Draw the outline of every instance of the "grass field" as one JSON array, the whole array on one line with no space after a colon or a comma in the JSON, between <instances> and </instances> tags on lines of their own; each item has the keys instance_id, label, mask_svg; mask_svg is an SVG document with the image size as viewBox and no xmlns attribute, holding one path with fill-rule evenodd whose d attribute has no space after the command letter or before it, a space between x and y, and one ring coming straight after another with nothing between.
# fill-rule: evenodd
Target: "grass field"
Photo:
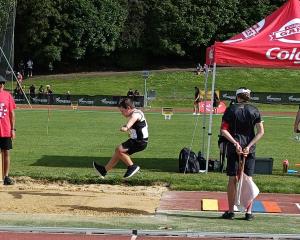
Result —
<instances>
[{"instance_id":1,"label":"grass field","mask_svg":"<svg viewBox=\"0 0 300 240\"><path fill-rule=\"evenodd\" d=\"M104 180L99 180L92 167L93 159L103 164L110 158L116 145L127 139L127 135L118 131L125 120L118 111L53 110L50 106L50 116L47 110L17 110L17 137L14 141L14 149L12 150L11 175L15 177L20 176L28 176L36 179L59 180L75 183L96 183L142 185L160 184L169 186L171 190L226 191L227 177L225 173L210 172L206 174L178 174L178 154L183 147L190 146L194 129L197 119L189 113L176 112L176 108L182 107L192 109L194 86L198 86L203 89L205 77L196 75L191 71L160 72L153 70L147 83L148 88L157 91L157 98L149 104L153 107L171 106L175 108L175 114L170 121L164 120L160 113L147 110L146 115L149 125L150 138L149 147L144 151L134 155L134 159L141 167L141 172L125 182L122 178L126 168L120 163ZM51 215L47 216L29 215L2 214L1 220L2 224L20 226L50 226L112 228L157 230L165 227L180 231L262 233L299 233L299 217L292 216L257 215L256 221L245 224L245 221L230 221L220 220L218 213L190 213L159 214L154 216L106 218L83 218ZM273 175L255 175L255 181L262 192L300 193L299 175L282 175L282 160L288 159L291 167L300 162L299 157L300 153L299 142L291 141L294 117L272 117L264 116L265 135L257 147L257 157L274 157ZM55 93L65 93L69 90L73 94L102 95L125 95L129 87L143 92L143 84L142 71L129 73L99 73L40 76L25 80L26 87L51 84ZM241 86L246 86L255 91L291 92L300 93L300 76L298 70L244 69L224 68L218 69L216 88L222 90L234 90ZM219 155L217 140L221 117L214 114L213 119L211 158L216 159ZM257 105L262 111L285 112L297 112L297 106L289 105L264 105ZM202 147L202 118L198 122L193 149L196 153Z\"/></svg>"},{"instance_id":2,"label":"grass field","mask_svg":"<svg viewBox=\"0 0 300 240\"><path fill-rule=\"evenodd\" d=\"M28 176L39 179L58 180L65 180L75 183L99 183L124 184L122 177L125 169L121 163L109 174L105 180L99 180L91 166L93 159L103 164L110 158L116 145L127 139L127 135L118 131L125 120L119 112L97 111L90 111L56 110L50 109L50 119L48 123L48 110L17 110L17 136L12 153L11 175L16 176ZM149 122L150 140L149 146L146 151L134 155L134 159L142 168L142 172L125 183L132 185L142 185L163 184L168 185L175 190L195 190L226 191L227 174L218 173L182 175L178 173L178 154L182 147L190 145L195 124L197 118L188 113L176 113L170 121L164 119L159 113L147 112L146 116ZM274 158L273 175L257 175L255 179L262 192L300 193L299 176L291 175L282 176L282 160L288 158L292 167L299 159L299 143L291 140L292 133L291 128L294 118L290 117L264 117L266 134L258 145L257 156ZM217 145L217 138L221 116L214 116L211 157L215 159L218 158L219 152ZM202 119L199 118L193 150L197 152L202 147Z\"/></svg>"},{"instance_id":3,"label":"grass field","mask_svg":"<svg viewBox=\"0 0 300 240\"><path fill-rule=\"evenodd\" d=\"M78 216L50 215L44 216L25 214L1 214L0 217L1 222L8 226L35 227L49 227L78 228L86 228L105 229L115 229L116 231L122 229L137 229L139 234L144 230L155 230L171 236L174 231L185 231L191 234L193 232L203 233L207 232L230 233L241 233L239 234L252 233L255 237L255 233L268 234L299 234L299 230L300 218L296 216L284 215L279 216L270 214L256 214L256 220L251 222L246 223L242 220L243 214L237 214L237 220L231 221L220 219L220 213L206 212L183 212L179 213L175 212L174 213L156 214L155 216L111 217L104 217ZM298 239L293 238L286 236L286 239ZM266 239L273 239L272 236ZM256 236L255 239L261 239Z\"/></svg>"}]
</instances>

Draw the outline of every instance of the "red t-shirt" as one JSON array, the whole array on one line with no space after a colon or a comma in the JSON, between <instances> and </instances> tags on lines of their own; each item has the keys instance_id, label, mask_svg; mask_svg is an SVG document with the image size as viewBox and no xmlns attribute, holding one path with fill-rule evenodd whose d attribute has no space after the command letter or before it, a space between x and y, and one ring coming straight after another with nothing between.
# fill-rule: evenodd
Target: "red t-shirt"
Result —
<instances>
[{"instance_id":1,"label":"red t-shirt","mask_svg":"<svg viewBox=\"0 0 300 240\"><path fill-rule=\"evenodd\" d=\"M0 137L11 137L11 129L10 114L16 107L15 102L11 94L8 92L4 90L0 91Z\"/></svg>"}]
</instances>

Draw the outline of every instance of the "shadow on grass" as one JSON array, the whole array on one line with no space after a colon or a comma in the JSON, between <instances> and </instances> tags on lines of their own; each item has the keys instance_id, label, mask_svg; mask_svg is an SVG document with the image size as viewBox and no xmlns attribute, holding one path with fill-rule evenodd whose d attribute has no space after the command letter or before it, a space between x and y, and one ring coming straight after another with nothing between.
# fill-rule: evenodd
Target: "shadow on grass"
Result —
<instances>
[{"instance_id":1,"label":"shadow on grass","mask_svg":"<svg viewBox=\"0 0 300 240\"><path fill-rule=\"evenodd\" d=\"M61 167L84 168L92 168L92 162L95 161L100 164L105 165L111 157L97 157L75 156L55 156L45 155L34 163L30 165L33 166L56 167ZM138 159L133 158L134 163L141 166L141 168L151 170L158 172L178 172L178 160L171 158L136 158ZM116 167L117 168L124 169L124 164L120 162Z\"/></svg>"},{"instance_id":2,"label":"shadow on grass","mask_svg":"<svg viewBox=\"0 0 300 240\"><path fill-rule=\"evenodd\" d=\"M219 220L223 219L221 217L222 212L221 214L220 212L220 216L213 216L197 214L189 213L191 214L185 213L181 213L175 212L177 213L158 213L157 216L164 216L171 217L188 218L192 218L201 219L199 218L208 219L221 219Z\"/></svg>"}]
</instances>

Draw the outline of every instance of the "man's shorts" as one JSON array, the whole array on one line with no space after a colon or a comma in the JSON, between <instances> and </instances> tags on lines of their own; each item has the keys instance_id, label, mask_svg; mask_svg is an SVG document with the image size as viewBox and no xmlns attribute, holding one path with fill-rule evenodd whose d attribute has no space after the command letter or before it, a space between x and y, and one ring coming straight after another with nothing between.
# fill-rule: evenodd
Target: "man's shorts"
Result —
<instances>
[{"instance_id":1,"label":"man's shorts","mask_svg":"<svg viewBox=\"0 0 300 240\"><path fill-rule=\"evenodd\" d=\"M145 149L146 149L147 145L148 142L143 140L129 139L127 141L122 143L122 145L124 149L128 149L127 154L130 155L137 152L142 151Z\"/></svg>"},{"instance_id":2,"label":"man's shorts","mask_svg":"<svg viewBox=\"0 0 300 240\"><path fill-rule=\"evenodd\" d=\"M229 149L228 147L227 152L227 175L230 176L237 176L237 175L239 168L239 158L235 150L236 149L231 148ZM249 153L245 161L244 172L245 174L249 176L253 176L254 172L255 164L255 153Z\"/></svg>"},{"instance_id":3,"label":"man's shorts","mask_svg":"<svg viewBox=\"0 0 300 240\"><path fill-rule=\"evenodd\" d=\"M0 137L0 149L3 150L8 150L12 149L12 141L10 137Z\"/></svg>"}]
</instances>

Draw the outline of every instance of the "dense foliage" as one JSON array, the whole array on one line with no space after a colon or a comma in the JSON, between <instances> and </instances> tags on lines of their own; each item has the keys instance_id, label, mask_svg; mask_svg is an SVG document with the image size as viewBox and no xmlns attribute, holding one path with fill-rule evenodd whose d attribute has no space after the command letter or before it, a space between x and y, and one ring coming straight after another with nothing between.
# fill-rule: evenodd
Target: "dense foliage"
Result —
<instances>
[{"instance_id":1,"label":"dense foliage","mask_svg":"<svg viewBox=\"0 0 300 240\"><path fill-rule=\"evenodd\" d=\"M66 69L70 71L90 68L94 69L106 67L131 68L141 68L153 63L157 65L168 62L173 64L177 61L186 62L195 62L203 60L205 47L216 41L222 41L245 29L262 19L283 4L285 0L154 0L42 0L19 0L17 6L16 26L15 31L16 60L31 58L41 67L47 67L50 62L54 63L55 69L59 70ZM10 0L0 0L0 19L3 19L3 3Z\"/></svg>"}]
</instances>

